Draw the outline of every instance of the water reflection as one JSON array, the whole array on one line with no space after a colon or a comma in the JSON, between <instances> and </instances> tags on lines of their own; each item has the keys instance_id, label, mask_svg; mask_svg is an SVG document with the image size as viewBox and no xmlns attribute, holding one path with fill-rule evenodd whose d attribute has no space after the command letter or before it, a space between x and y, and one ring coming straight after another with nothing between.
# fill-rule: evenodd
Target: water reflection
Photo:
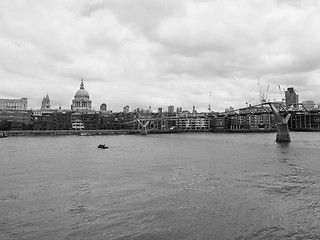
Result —
<instances>
[{"instance_id":1,"label":"water reflection","mask_svg":"<svg viewBox=\"0 0 320 240\"><path fill-rule=\"evenodd\" d=\"M277 160L281 163L285 163L287 164L290 159L289 155L290 151L290 142L277 142L277 150L276 152L277 156Z\"/></svg>"},{"instance_id":2,"label":"water reflection","mask_svg":"<svg viewBox=\"0 0 320 240\"><path fill-rule=\"evenodd\" d=\"M286 149L290 147L290 142L277 142L277 147L278 147L282 149Z\"/></svg>"}]
</instances>

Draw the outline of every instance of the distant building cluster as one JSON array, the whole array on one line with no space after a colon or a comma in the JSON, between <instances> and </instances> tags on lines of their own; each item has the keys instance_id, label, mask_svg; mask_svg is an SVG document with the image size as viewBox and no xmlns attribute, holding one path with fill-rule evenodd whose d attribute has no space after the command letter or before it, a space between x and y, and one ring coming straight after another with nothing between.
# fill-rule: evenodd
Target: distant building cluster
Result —
<instances>
[{"instance_id":1,"label":"distant building cluster","mask_svg":"<svg viewBox=\"0 0 320 240\"><path fill-rule=\"evenodd\" d=\"M231 107L221 113L215 112L198 113L194 105L191 112L184 110L180 107L175 108L172 104L165 111L159 107L156 113L152 111L151 106L147 109L135 109L131 112L128 105L124 107L122 112L116 112L108 111L107 104L101 103L99 111L92 110L92 104L89 93L85 90L83 79L81 79L80 88L76 92L72 100L71 109L52 109L48 93L43 99L39 110L27 110L28 105L27 98L15 99L0 99L0 130L124 130L139 130L142 124L146 124L148 131L165 131L169 130L180 131L259 131L263 130L267 131L275 129L275 124L274 117L267 105L255 106L248 106L245 108L236 110ZM289 123L291 129L320 129L320 112L317 105L312 101L307 101L300 104L298 95L293 88L288 88L285 94L285 102L278 102L277 106L293 113Z\"/></svg>"}]
</instances>

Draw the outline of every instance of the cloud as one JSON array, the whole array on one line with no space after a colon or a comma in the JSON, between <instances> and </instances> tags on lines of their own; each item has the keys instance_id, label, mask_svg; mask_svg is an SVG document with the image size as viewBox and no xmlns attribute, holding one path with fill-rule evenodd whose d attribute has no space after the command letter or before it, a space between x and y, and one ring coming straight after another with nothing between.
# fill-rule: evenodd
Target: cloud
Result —
<instances>
[{"instance_id":1,"label":"cloud","mask_svg":"<svg viewBox=\"0 0 320 240\"><path fill-rule=\"evenodd\" d=\"M300 94L300 98L320 100L316 91L318 85L320 58L318 54L320 37L319 28L320 9L318 1L302 1L197 0L178 1L160 0L138 0L126 1L122 0L40 1L31 0L27 2L13 0L9 2L4 1L0 2L0 64L1 98L13 98L28 97L31 108L39 108L43 96L48 93L55 108L58 104L68 109L81 78L85 78L85 85L91 96L94 108L98 110L100 103L105 102L115 111L121 111L123 106L130 105L131 109L138 107L145 108L151 104L154 109L168 105L182 106L191 110L194 103L199 109L206 110L209 102L208 94L211 90L214 110L222 110L227 106L243 107L248 100L254 97L259 101L258 76L265 90L269 84L270 97L279 98L278 84L284 87L294 86Z\"/></svg>"}]
</instances>

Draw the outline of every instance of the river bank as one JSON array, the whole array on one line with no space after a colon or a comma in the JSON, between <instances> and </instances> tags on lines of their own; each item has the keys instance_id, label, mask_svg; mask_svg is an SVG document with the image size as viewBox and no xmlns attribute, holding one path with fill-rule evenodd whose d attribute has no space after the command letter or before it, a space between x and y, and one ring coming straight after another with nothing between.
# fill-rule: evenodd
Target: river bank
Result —
<instances>
[{"instance_id":1,"label":"river bank","mask_svg":"<svg viewBox=\"0 0 320 240\"><path fill-rule=\"evenodd\" d=\"M4 134L6 137L11 136L52 136L75 135L84 136L105 135L139 135L141 130L80 130L82 131L76 130L12 130L10 131L5 131ZM232 129L218 130L220 131L209 129L197 129L179 130L149 130L147 134L160 134L183 133L199 133L203 132L222 133L259 133L276 132L276 129Z\"/></svg>"},{"instance_id":2,"label":"river bank","mask_svg":"<svg viewBox=\"0 0 320 240\"><path fill-rule=\"evenodd\" d=\"M6 135L9 136L50 136L71 135L88 136L99 135L131 135L140 134L140 130L80 130L82 131L76 130L22 130L18 131L6 131ZM147 133L152 134L160 134L173 133L177 133L181 131L165 130L157 130L155 131L150 131Z\"/></svg>"},{"instance_id":3,"label":"river bank","mask_svg":"<svg viewBox=\"0 0 320 240\"><path fill-rule=\"evenodd\" d=\"M21 131L8 131L6 132L8 136L51 136L58 135L56 136L63 135L78 135L83 136L102 135L107 135L128 134L138 134L139 132L135 130L84 130L80 131L76 130L23 130Z\"/></svg>"}]
</instances>

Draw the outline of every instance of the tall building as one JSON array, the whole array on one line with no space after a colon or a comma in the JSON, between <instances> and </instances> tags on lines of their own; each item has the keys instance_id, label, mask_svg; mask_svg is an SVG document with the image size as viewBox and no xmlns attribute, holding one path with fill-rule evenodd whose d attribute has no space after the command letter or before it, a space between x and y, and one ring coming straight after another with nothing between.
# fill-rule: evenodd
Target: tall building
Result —
<instances>
[{"instance_id":1,"label":"tall building","mask_svg":"<svg viewBox=\"0 0 320 240\"><path fill-rule=\"evenodd\" d=\"M0 109L7 110L27 110L28 105L28 101L27 98L23 98L19 99L0 99Z\"/></svg>"},{"instance_id":2,"label":"tall building","mask_svg":"<svg viewBox=\"0 0 320 240\"><path fill-rule=\"evenodd\" d=\"M43 98L42 103L40 110L50 110L51 108L50 101L50 99L47 93L46 97Z\"/></svg>"},{"instance_id":3,"label":"tall building","mask_svg":"<svg viewBox=\"0 0 320 240\"><path fill-rule=\"evenodd\" d=\"M194 114L198 113L197 112L195 108L195 105L193 105L193 108L192 113Z\"/></svg>"},{"instance_id":4,"label":"tall building","mask_svg":"<svg viewBox=\"0 0 320 240\"><path fill-rule=\"evenodd\" d=\"M104 103L103 102L100 106L100 111L102 112L106 112L107 110L107 105Z\"/></svg>"},{"instance_id":5,"label":"tall building","mask_svg":"<svg viewBox=\"0 0 320 240\"><path fill-rule=\"evenodd\" d=\"M75 94L74 98L72 102L71 109L74 110L78 111L91 110L91 106L92 102L90 99L89 93L84 89L84 85L83 80L82 78L80 85L80 88Z\"/></svg>"},{"instance_id":6,"label":"tall building","mask_svg":"<svg viewBox=\"0 0 320 240\"><path fill-rule=\"evenodd\" d=\"M172 105L168 106L168 113L174 113L174 107L175 106Z\"/></svg>"},{"instance_id":7,"label":"tall building","mask_svg":"<svg viewBox=\"0 0 320 240\"><path fill-rule=\"evenodd\" d=\"M286 106L290 106L295 104L298 103L299 103L299 95L297 94L296 93L294 88L292 87L286 89L288 90L286 91L285 92Z\"/></svg>"},{"instance_id":8,"label":"tall building","mask_svg":"<svg viewBox=\"0 0 320 240\"><path fill-rule=\"evenodd\" d=\"M129 113L129 106L128 105L123 108L123 113Z\"/></svg>"}]
</instances>

